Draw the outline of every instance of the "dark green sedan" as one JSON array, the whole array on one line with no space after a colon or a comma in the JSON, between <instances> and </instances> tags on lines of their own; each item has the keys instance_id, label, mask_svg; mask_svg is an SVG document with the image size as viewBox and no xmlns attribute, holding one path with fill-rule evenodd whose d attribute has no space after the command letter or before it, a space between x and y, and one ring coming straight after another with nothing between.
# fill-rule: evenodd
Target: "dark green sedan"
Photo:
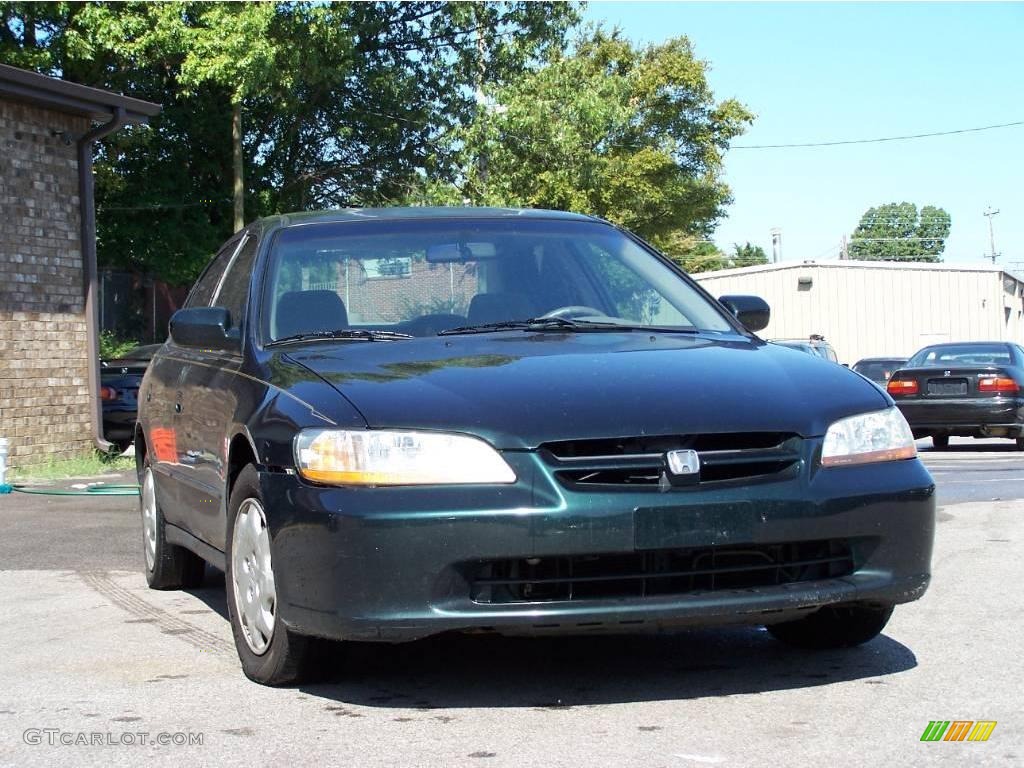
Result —
<instances>
[{"instance_id":1,"label":"dark green sedan","mask_svg":"<svg viewBox=\"0 0 1024 768\"><path fill-rule=\"evenodd\" d=\"M197 586L207 561L226 571L229 615L243 670L254 681L281 685L318 672L316 661L348 640L404 642L447 631L526 633L636 632L673 626L763 624L779 639L810 649L865 643L882 631L895 605L920 598L928 585L934 528L934 482L918 459L909 426L886 393L846 368L767 344L754 334L768 323L769 307L756 297L710 297L674 264L638 238L600 219L551 211L411 208L288 215L259 220L232 238L216 255L171 323L170 337L149 366L140 391L136 439L147 579L157 590Z\"/></svg>"}]
</instances>

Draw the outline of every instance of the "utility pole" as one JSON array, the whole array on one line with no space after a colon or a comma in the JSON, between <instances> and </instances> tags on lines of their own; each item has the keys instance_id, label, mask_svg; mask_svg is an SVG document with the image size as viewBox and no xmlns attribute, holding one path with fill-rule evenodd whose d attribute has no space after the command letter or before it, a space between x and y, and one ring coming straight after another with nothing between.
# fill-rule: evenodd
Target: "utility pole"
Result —
<instances>
[{"instance_id":1,"label":"utility pole","mask_svg":"<svg viewBox=\"0 0 1024 768\"><path fill-rule=\"evenodd\" d=\"M778 263L782 259L782 232L780 228L772 228L770 231L772 246L772 263Z\"/></svg>"},{"instance_id":2,"label":"utility pole","mask_svg":"<svg viewBox=\"0 0 1024 768\"><path fill-rule=\"evenodd\" d=\"M983 214L988 219L990 234L990 257L994 265L998 255L996 252L994 242L994 238L993 217L1001 212L997 209L993 210L990 205Z\"/></svg>"},{"instance_id":3,"label":"utility pole","mask_svg":"<svg viewBox=\"0 0 1024 768\"><path fill-rule=\"evenodd\" d=\"M240 96L232 105L232 134L233 156L233 208L234 232L240 231L244 226L244 191L243 168L243 143L241 105Z\"/></svg>"},{"instance_id":4,"label":"utility pole","mask_svg":"<svg viewBox=\"0 0 1024 768\"><path fill-rule=\"evenodd\" d=\"M842 260L848 260L849 256L847 236L844 234L842 238L839 259Z\"/></svg>"}]
</instances>

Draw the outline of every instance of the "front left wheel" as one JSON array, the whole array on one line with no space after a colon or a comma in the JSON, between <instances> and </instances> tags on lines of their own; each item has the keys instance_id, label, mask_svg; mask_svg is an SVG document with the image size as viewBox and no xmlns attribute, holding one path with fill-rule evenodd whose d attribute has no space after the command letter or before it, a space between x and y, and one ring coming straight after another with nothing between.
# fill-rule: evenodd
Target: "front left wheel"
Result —
<instances>
[{"instance_id":1,"label":"front left wheel","mask_svg":"<svg viewBox=\"0 0 1024 768\"><path fill-rule=\"evenodd\" d=\"M308 678L313 670L322 641L289 631L279 619L273 557L265 507L261 494L257 471L251 465L242 470L231 493L229 508L228 551L226 555L226 585L229 616L237 652L245 675L255 682L272 686L292 684Z\"/></svg>"},{"instance_id":2,"label":"front left wheel","mask_svg":"<svg viewBox=\"0 0 1024 768\"><path fill-rule=\"evenodd\" d=\"M142 520L146 579L149 587L158 590L192 589L202 587L205 571L205 561L197 555L183 547L169 543L166 538L166 524L157 497L154 475L147 455L144 461L140 486L140 504Z\"/></svg>"}]
</instances>

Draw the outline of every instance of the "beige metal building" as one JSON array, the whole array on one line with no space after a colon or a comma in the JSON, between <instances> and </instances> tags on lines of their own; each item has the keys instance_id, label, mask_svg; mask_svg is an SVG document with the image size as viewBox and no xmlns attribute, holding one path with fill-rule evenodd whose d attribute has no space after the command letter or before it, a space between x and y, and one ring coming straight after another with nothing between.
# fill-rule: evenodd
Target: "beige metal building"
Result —
<instances>
[{"instance_id":1,"label":"beige metal building","mask_svg":"<svg viewBox=\"0 0 1024 768\"><path fill-rule=\"evenodd\" d=\"M697 274L695 278L713 295L752 294L765 298L771 308L771 323L759 335L764 339L801 338L820 333L833 345L841 362L851 364L864 357L908 356L925 345L947 341L1002 340L1024 343L1024 282L996 266L980 264L831 261L780 263Z\"/></svg>"}]
</instances>

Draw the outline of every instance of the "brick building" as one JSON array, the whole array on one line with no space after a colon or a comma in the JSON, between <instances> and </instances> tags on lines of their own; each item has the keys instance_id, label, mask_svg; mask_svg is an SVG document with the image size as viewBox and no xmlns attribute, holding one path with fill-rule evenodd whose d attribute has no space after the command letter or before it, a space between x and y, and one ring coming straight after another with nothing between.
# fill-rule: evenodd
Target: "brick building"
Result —
<instances>
[{"instance_id":1,"label":"brick building","mask_svg":"<svg viewBox=\"0 0 1024 768\"><path fill-rule=\"evenodd\" d=\"M92 179L93 142L129 123L143 123L160 111L158 105L0 65L0 436L10 439L12 467L80 455L94 444L104 449L98 389L95 230Z\"/></svg>"}]
</instances>

